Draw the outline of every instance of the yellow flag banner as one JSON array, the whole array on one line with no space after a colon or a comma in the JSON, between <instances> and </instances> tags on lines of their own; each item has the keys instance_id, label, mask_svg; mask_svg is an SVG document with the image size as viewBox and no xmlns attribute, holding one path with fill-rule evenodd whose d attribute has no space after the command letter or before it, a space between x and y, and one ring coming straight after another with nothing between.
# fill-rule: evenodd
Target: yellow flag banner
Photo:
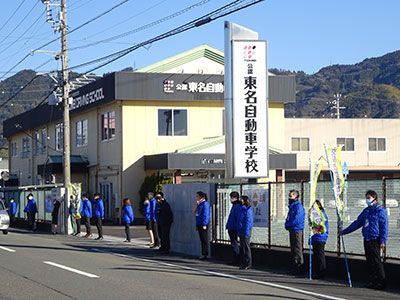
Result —
<instances>
[{"instance_id":1,"label":"yellow flag banner","mask_svg":"<svg viewBox=\"0 0 400 300\"><path fill-rule=\"evenodd\" d=\"M343 209L342 202L340 197L344 187L345 182L345 178L343 174L341 162L341 152L342 148L337 146L332 147L328 147L326 150L327 158L330 170L332 174L333 188L334 193L335 197L335 202L339 217L342 222L343 220Z\"/></svg>"},{"instance_id":2,"label":"yellow flag banner","mask_svg":"<svg viewBox=\"0 0 400 300\"><path fill-rule=\"evenodd\" d=\"M80 205L81 207L81 183L71 183L70 189L71 191L72 198L74 205L74 210L72 213L73 216L80 219L81 218L80 209L81 211Z\"/></svg>"},{"instance_id":3,"label":"yellow flag banner","mask_svg":"<svg viewBox=\"0 0 400 300\"><path fill-rule=\"evenodd\" d=\"M316 189L319 175L322 169L323 165L323 161L315 161L310 164L310 197L309 218L309 222L314 234L319 233L326 233L326 219L315 200L316 200Z\"/></svg>"}]
</instances>

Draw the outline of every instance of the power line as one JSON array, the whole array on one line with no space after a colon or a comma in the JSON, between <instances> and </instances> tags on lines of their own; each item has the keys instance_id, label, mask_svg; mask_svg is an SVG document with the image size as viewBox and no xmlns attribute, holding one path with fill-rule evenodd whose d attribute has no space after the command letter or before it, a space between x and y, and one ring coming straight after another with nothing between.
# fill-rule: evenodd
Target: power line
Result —
<instances>
[{"instance_id":1,"label":"power line","mask_svg":"<svg viewBox=\"0 0 400 300\"><path fill-rule=\"evenodd\" d=\"M103 43L109 42L129 35L134 34L141 31L152 27L172 19L190 11L190 10L194 8L199 7L211 1L209 0L203 0L199 2L183 9L172 14L147 24L137 28L118 35L99 41L94 42L89 44L71 48L68 50L72 51L86 48L97 45Z\"/></svg>"},{"instance_id":2,"label":"power line","mask_svg":"<svg viewBox=\"0 0 400 300\"><path fill-rule=\"evenodd\" d=\"M2 26L0 29L0 31L3 29L14 16L18 11L23 4L26 0L23 0L15 10L12 14Z\"/></svg>"},{"instance_id":3,"label":"power line","mask_svg":"<svg viewBox=\"0 0 400 300\"><path fill-rule=\"evenodd\" d=\"M14 33L15 30L18 29L18 28L26 19L38 4L39 2L40 1L36 1L36 3L31 9L17 25L18 26L15 26L13 30L1 41L0 40L0 44L4 42L12 33Z\"/></svg>"}]
</instances>

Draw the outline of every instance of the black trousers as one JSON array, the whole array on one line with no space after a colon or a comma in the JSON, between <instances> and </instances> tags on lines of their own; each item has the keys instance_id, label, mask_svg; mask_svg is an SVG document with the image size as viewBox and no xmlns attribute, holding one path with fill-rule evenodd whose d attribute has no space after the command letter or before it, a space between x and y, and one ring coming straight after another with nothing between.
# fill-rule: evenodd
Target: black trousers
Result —
<instances>
[{"instance_id":1,"label":"black trousers","mask_svg":"<svg viewBox=\"0 0 400 300\"><path fill-rule=\"evenodd\" d=\"M78 219L79 218L75 219L76 227L76 234L79 234L81 231L81 220L80 218Z\"/></svg>"},{"instance_id":2,"label":"black trousers","mask_svg":"<svg viewBox=\"0 0 400 300\"><path fill-rule=\"evenodd\" d=\"M291 255L292 259L292 268L294 272L300 272L302 266L304 262L303 256L302 237L303 232L301 231L299 232L289 232L290 238Z\"/></svg>"},{"instance_id":3,"label":"black trousers","mask_svg":"<svg viewBox=\"0 0 400 300\"><path fill-rule=\"evenodd\" d=\"M242 253L242 262L244 266L252 267L252 257L250 245L250 236L247 238L244 237L244 233L243 233L241 234L240 235L240 245Z\"/></svg>"},{"instance_id":4,"label":"black trousers","mask_svg":"<svg viewBox=\"0 0 400 300\"><path fill-rule=\"evenodd\" d=\"M385 274L383 264L381 260L380 251L380 245L378 239L368 241L364 240L364 246L365 254L367 262L368 272L371 282L375 284L380 283L385 285Z\"/></svg>"},{"instance_id":5,"label":"black trousers","mask_svg":"<svg viewBox=\"0 0 400 300\"><path fill-rule=\"evenodd\" d=\"M158 229L159 229L160 237L160 243L161 245L160 250L169 252L170 248L170 232L171 224L159 224Z\"/></svg>"},{"instance_id":6,"label":"black trousers","mask_svg":"<svg viewBox=\"0 0 400 300\"><path fill-rule=\"evenodd\" d=\"M86 228L86 232L87 234L91 234L92 233L91 230L90 217L83 217L82 220Z\"/></svg>"},{"instance_id":7,"label":"black trousers","mask_svg":"<svg viewBox=\"0 0 400 300\"><path fill-rule=\"evenodd\" d=\"M200 240L202 249L202 255L204 256L208 256L208 225L204 230L202 225L198 225L197 228L199 235Z\"/></svg>"},{"instance_id":8,"label":"black trousers","mask_svg":"<svg viewBox=\"0 0 400 300\"><path fill-rule=\"evenodd\" d=\"M36 212L29 212L27 213L28 219L28 229L33 231L35 228L35 218Z\"/></svg>"},{"instance_id":9,"label":"black trousers","mask_svg":"<svg viewBox=\"0 0 400 300\"><path fill-rule=\"evenodd\" d=\"M11 215L10 216L10 226L11 228L14 224L15 220L15 214Z\"/></svg>"},{"instance_id":10,"label":"black trousers","mask_svg":"<svg viewBox=\"0 0 400 300\"><path fill-rule=\"evenodd\" d=\"M324 250L325 246L325 242L319 241L314 241L313 243L312 241L313 255L313 273L316 277L320 278L324 278L326 269L326 265L325 252Z\"/></svg>"},{"instance_id":11,"label":"black trousers","mask_svg":"<svg viewBox=\"0 0 400 300\"><path fill-rule=\"evenodd\" d=\"M126 241L127 239L130 243L131 239L130 228L130 223L125 223L125 225L124 223L125 227Z\"/></svg>"},{"instance_id":12,"label":"black trousers","mask_svg":"<svg viewBox=\"0 0 400 300\"><path fill-rule=\"evenodd\" d=\"M154 245L156 246L160 246L160 241L158 229L158 224L156 220L151 220L151 226L154 238Z\"/></svg>"},{"instance_id":13,"label":"black trousers","mask_svg":"<svg viewBox=\"0 0 400 300\"><path fill-rule=\"evenodd\" d=\"M230 238L231 245L233 252L233 256L232 263L236 264L239 263L240 257L240 252L238 240L238 234L237 230L228 230L228 234Z\"/></svg>"},{"instance_id":14,"label":"black trousers","mask_svg":"<svg viewBox=\"0 0 400 300\"><path fill-rule=\"evenodd\" d=\"M102 218L100 217L95 217L96 225L98 231L98 235L99 237L103 237L102 222Z\"/></svg>"}]
</instances>

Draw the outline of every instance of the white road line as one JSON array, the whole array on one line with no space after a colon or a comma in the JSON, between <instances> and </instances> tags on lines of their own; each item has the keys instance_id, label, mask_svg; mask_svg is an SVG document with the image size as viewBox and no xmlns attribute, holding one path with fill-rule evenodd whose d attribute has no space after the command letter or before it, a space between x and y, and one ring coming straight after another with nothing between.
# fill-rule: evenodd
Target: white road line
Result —
<instances>
[{"instance_id":1,"label":"white road line","mask_svg":"<svg viewBox=\"0 0 400 300\"><path fill-rule=\"evenodd\" d=\"M90 249L93 251L115 255L120 257L129 258L145 262L147 262L186 270L194 271L221 277L242 281L247 282L258 284L299 293L313 296L318 297L323 299L336 300L345 300L345 298L341 298L322 294L299 289L273 283L255 280L217 272L209 271L201 269L183 266L159 261L150 259L146 259L133 256L129 255L122 254L109 251L97 249L97 248Z\"/></svg>"},{"instance_id":2,"label":"white road line","mask_svg":"<svg viewBox=\"0 0 400 300\"><path fill-rule=\"evenodd\" d=\"M99 278L99 276L89 273L81 271L76 269L52 262L48 261L43 261L43 263L56 267L72 272L85 276L92 278Z\"/></svg>"},{"instance_id":3,"label":"white road line","mask_svg":"<svg viewBox=\"0 0 400 300\"><path fill-rule=\"evenodd\" d=\"M15 250L1 246L0 245L0 249L10 252L16 252L16 250Z\"/></svg>"}]
</instances>

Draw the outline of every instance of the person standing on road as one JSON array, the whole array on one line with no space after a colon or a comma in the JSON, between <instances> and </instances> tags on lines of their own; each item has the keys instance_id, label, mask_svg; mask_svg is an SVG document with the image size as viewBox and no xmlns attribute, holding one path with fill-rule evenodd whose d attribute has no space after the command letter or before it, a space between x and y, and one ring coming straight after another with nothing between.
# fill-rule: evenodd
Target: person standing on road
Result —
<instances>
[{"instance_id":1,"label":"person standing on road","mask_svg":"<svg viewBox=\"0 0 400 300\"><path fill-rule=\"evenodd\" d=\"M13 226L15 221L16 207L15 199L12 197L11 199L10 197L9 217L10 215L10 227L12 227Z\"/></svg>"},{"instance_id":2,"label":"person standing on road","mask_svg":"<svg viewBox=\"0 0 400 300\"><path fill-rule=\"evenodd\" d=\"M325 224L326 231L324 233L320 233L320 228L311 228L315 232L311 238L312 247L313 251L313 264L315 272L313 272L313 279L324 279L326 270L325 247L326 242L328 238L329 232L329 227L328 218L324 209L320 201L319 200L315 200L316 203L326 219Z\"/></svg>"},{"instance_id":3,"label":"person standing on road","mask_svg":"<svg viewBox=\"0 0 400 300\"><path fill-rule=\"evenodd\" d=\"M123 203L123 207L122 220L125 226L126 240L123 242L131 242L130 227L130 222L131 224L134 220L134 216L133 211L130 200L128 198L124 198Z\"/></svg>"},{"instance_id":4,"label":"person standing on road","mask_svg":"<svg viewBox=\"0 0 400 300\"><path fill-rule=\"evenodd\" d=\"M28 229L34 231L36 231L35 216L37 212L37 207L36 202L34 198L32 193L29 193L27 197L28 201L26 206L24 210L27 214L28 222Z\"/></svg>"},{"instance_id":5,"label":"person standing on road","mask_svg":"<svg viewBox=\"0 0 400 300\"><path fill-rule=\"evenodd\" d=\"M82 221L84 222L86 229L86 233L85 238L89 238L93 236L92 235L90 220L92 216L92 204L90 200L89 199L87 194L83 194L82 199L83 197L82 204Z\"/></svg>"},{"instance_id":6,"label":"person standing on road","mask_svg":"<svg viewBox=\"0 0 400 300\"><path fill-rule=\"evenodd\" d=\"M290 273L293 275L300 275L302 272L302 268L304 261L303 254L303 250L302 239L305 221L305 211L303 205L299 201L299 192L296 190L291 190L289 193L289 211L286 220L285 225L285 229L289 231L291 252L292 262L292 269Z\"/></svg>"},{"instance_id":7,"label":"person standing on road","mask_svg":"<svg viewBox=\"0 0 400 300\"><path fill-rule=\"evenodd\" d=\"M150 246L150 248L158 247L160 246L160 242L158 230L158 226L156 216L157 218L157 202L155 198L154 199L154 194L151 192L150 191L147 195L148 200L149 198L150 204L149 202L150 207L150 211L151 227L153 234L154 238L154 242L153 246Z\"/></svg>"},{"instance_id":8,"label":"person standing on road","mask_svg":"<svg viewBox=\"0 0 400 300\"><path fill-rule=\"evenodd\" d=\"M75 200L75 207L74 205L75 210L73 214L73 216L75 220L76 228L76 233L73 235L77 236L80 235L81 231L81 222L82 214L81 216L82 210L82 203L81 199L77 197Z\"/></svg>"},{"instance_id":9,"label":"person standing on road","mask_svg":"<svg viewBox=\"0 0 400 300\"><path fill-rule=\"evenodd\" d=\"M231 245L233 252L233 258L231 264L235 265L239 264L240 260L240 251L238 241L238 229L239 219L241 204L239 200L239 193L235 191L230 193L230 201L232 205L226 226L227 231L228 229L228 234L230 238Z\"/></svg>"},{"instance_id":10,"label":"person standing on road","mask_svg":"<svg viewBox=\"0 0 400 300\"><path fill-rule=\"evenodd\" d=\"M104 220L104 206L103 202L99 193L95 193L94 196L94 212L96 225L98 232L98 237L94 240L101 240L103 239L102 220Z\"/></svg>"},{"instance_id":11,"label":"person standing on road","mask_svg":"<svg viewBox=\"0 0 400 300\"><path fill-rule=\"evenodd\" d=\"M53 229L52 234L57 234L58 232L58 220L59 214L60 202L55 199L53 200L53 204L52 217L52 221Z\"/></svg>"},{"instance_id":12,"label":"person standing on road","mask_svg":"<svg viewBox=\"0 0 400 300\"><path fill-rule=\"evenodd\" d=\"M365 195L367 207L361 213L356 220L345 229L340 231L340 235L348 234L362 227L362 234L364 238L364 247L370 281L365 287L370 288L381 290L386 288L386 279L382 261L381 260L380 250L385 248L388 232L388 217L386 208L378 203L378 197L376 192L372 190L368 190Z\"/></svg>"},{"instance_id":13,"label":"person standing on road","mask_svg":"<svg viewBox=\"0 0 400 300\"><path fill-rule=\"evenodd\" d=\"M202 255L198 258L201 260L206 260L208 255L208 226L210 219L210 206L207 200L207 195L201 191L196 192L196 204L193 211L196 216L196 228L199 234L202 250Z\"/></svg>"},{"instance_id":14,"label":"person standing on road","mask_svg":"<svg viewBox=\"0 0 400 300\"><path fill-rule=\"evenodd\" d=\"M250 200L248 196L243 195L241 198L241 202L242 206L240 208L240 212L238 220L238 232L240 239L240 245L242 250L243 258L243 265L239 268L243 270L247 270L251 268L252 264L252 257L250 245L250 241L251 233L253 226L253 220L254 218L253 209L251 205Z\"/></svg>"},{"instance_id":15,"label":"person standing on road","mask_svg":"<svg viewBox=\"0 0 400 300\"><path fill-rule=\"evenodd\" d=\"M146 229L148 232L150 240L150 241L149 245L151 249L154 245L154 236L151 227L151 217L150 206L150 202L146 195L146 198L144 202L143 201L144 208L144 212Z\"/></svg>"},{"instance_id":16,"label":"person standing on road","mask_svg":"<svg viewBox=\"0 0 400 300\"><path fill-rule=\"evenodd\" d=\"M170 229L173 222L173 214L170 206L168 202L164 198L164 194L161 192L157 193L155 198L158 204L157 217L157 221L159 225L160 241L161 242L160 253L169 254L170 246Z\"/></svg>"}]
</instances>

